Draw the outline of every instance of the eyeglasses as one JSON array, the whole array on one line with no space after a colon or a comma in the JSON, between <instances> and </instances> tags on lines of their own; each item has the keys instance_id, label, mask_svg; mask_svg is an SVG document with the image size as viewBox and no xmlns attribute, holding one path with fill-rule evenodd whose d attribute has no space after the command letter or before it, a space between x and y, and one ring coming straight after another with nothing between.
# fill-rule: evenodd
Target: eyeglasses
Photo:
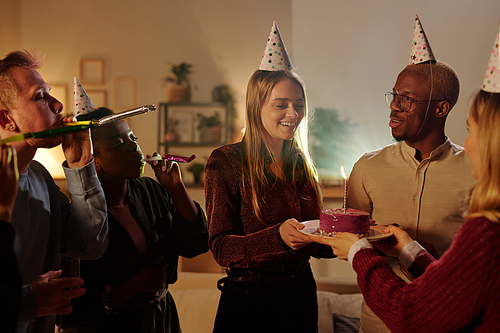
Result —
<instances>
[{"instance_id":1,"label":"eyeglasses","mask_svg":"<svg viewBox=\"0 0 500 333\"><path fill-rule=\"evenodd\" d=\"M413 103L419 103L433 101L443 101L441 100L427 100L417 101L407 96L398 94L397 93L387 92L385 95L385 100L388 107L390 108L393 103L397 100L398 105L399 109L403 112L409 112Z\"/></svg>"}]
</instances>

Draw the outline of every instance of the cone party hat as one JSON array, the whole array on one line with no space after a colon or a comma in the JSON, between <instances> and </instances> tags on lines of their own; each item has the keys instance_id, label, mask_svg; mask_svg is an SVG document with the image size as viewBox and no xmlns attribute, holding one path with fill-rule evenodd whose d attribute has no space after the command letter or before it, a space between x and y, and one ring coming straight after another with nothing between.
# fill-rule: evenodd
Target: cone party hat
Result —
<instances>
[{"instance_id":1,"label":"cone party hat","mask_svg":"<svg viewBox=\"0 0 500 333\"><path fill-rule=\"evenodd\" d=\"M74 117L81 115L89 113L95 110L96 108L85 90L76 76L74 78L74 108L75 106L74 113Z\"/></svg>"},{"instance_id":2,"label":"cone party hat","mask_svg":"<svg viewBox=\"0 0 500 333\"><path fill-rule=\"evenodd\" d=\"M500 23L499 25L498 31L494 42L489 61L488 66L484 78L482 88L483 91L494 93L500 93L500 59L499 55L500 33Z\"/></svg>"},{"instance_id":3,"label":"cone party hat","mask_svg":"<svg viewBox=\"0 0 500 333\"><path fill-rule=\"evenodd\" d=\"M412 40L411 51L409 60L409 64L417 64L422 63L428 61L434 61L436 60L432 51L429 43L426 36L422 25L419 19L418 15L416 15L414 28Z\"/></svg>"},{"instance_id":4,"label":"cone party hat","mask_svg":"<svg viewBox=\"0 0 500 333\"><path fill-rule=\"evenodd\" d=\"M262 59L259 69L262 70L272 71L285 70L293 70L293 66L290 59L287 51L276 22L274 21L267 43Z\"/></svg>"}]
</instances>

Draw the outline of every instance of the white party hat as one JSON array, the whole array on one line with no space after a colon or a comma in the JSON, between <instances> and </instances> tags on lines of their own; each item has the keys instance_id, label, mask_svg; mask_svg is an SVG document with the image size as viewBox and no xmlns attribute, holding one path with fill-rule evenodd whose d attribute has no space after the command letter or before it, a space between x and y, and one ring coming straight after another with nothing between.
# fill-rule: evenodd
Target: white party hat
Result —
<instances>
[{"instance_id":1,"label":"white party hat","mask_svg":"<svg viewBox=\"0 0 500 333\"><path fill-rule=\"evenodd\" d=\"M500 93L500 61L499 54L500 32L500 24L499 29L496 36L486 72L483 81L482 90L493 93Z\"/></svg>"},{"instance_id":2,"label":"white party hat","mask_svg":"<svg viewBox=\"0 0 500 333\"><path fill-rule=\"evenodd\" d=\"M262 59L259 69L268 71L289 70L293 70L293 66L290 59L276 22L274 21L267 43Z\"/></svg>"},{"instance_id":3,"label":"white party hat","mask_svg":"<svg viewBox=\"0 0 500 333\"><path fill-rule=\"evenodd\" d=\"M74 107L75 105L74 115L75 117L81 115L89 113L95 110L96 108L85 90L76 76L74 78Z\"/></svg>"},{"instance_id":4,"label":"white party hat","mask_svg":"<svg viewBox=\"0 0 500 333\"><path fill-rule=\"evenodd\" d=\"M422 25L417 15L416 14L414 29L412 39L411 51L409 60L409 64L417 64L422 63L428 61L434 61L436 60L432 51L429 43L426 36Z\"/></svg>"}]
</instances>

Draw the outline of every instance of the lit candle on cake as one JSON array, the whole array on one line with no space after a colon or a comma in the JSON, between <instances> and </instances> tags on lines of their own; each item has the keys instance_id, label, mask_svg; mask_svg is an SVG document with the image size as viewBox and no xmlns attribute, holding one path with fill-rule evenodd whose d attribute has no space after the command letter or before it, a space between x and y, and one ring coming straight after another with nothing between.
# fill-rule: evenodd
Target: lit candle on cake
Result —
<instances>
[{"instance_id":1,"label":"lit candle on cake","mask_svg":"<svg viewBox=\"0 0 500 333\"><path fill-rule=\"evenodd\" d=\"M343 205L344 215L346 211L346 197L347 183L347 179L343 165L341 167L341 173L344 180L344 198Z\"/></svg>"}]
</instances>

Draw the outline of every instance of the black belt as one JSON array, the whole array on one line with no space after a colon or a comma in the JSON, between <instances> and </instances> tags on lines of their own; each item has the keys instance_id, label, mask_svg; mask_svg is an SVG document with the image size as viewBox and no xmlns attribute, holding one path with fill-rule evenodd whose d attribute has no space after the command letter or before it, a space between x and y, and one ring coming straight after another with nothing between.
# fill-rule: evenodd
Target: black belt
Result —
<instances>
[{"instance_id":1,"label":"black belt","mask_svg":"<svg viewBox=\"0 0 500 333\"><path fill-rule=\"evenodd\" d=\"M303 269L292 271L287 273L277 274L271 274L259 273L248 271L243 271L239 270L235 273L231 272L226 269L226 271L229 276L219 279L217 283L217 288L222 291L223 283L270 283L289 282L294 280L303 270Z\"/></svg>"}]
</instances>

